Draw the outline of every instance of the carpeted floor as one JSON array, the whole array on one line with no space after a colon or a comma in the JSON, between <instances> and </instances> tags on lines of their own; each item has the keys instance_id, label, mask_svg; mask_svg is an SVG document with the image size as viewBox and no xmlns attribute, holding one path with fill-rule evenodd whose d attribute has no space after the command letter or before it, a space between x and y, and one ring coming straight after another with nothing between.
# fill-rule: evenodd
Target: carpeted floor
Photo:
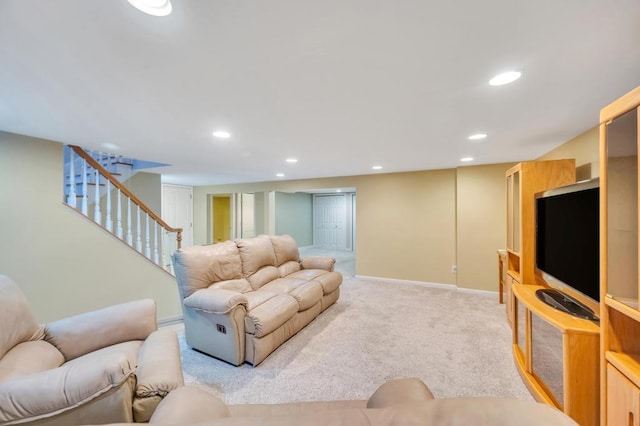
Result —
<instances>
[{"instance_id":1,"label":"carpeted floor","mask_svg":"<svg viewBox=\"0 0 640 426\"><path fill-rule=\"evenodd\" d=\"M390 379L404 377L419 377L429 386L436 397L475 396L500 396L533 401L515 368L511 350L511 331L506 322L503 305L498 305L497 296L459 292L455 290L409 285L350 277L344 281L338 302L276 350L262 363L254 368L246 364L236 367L188 348L185 343L183 329L177 328L186 383L197 383L229 403L267 403L343 399L367 399L380 384Z\"/></svg>"}]
</instances>

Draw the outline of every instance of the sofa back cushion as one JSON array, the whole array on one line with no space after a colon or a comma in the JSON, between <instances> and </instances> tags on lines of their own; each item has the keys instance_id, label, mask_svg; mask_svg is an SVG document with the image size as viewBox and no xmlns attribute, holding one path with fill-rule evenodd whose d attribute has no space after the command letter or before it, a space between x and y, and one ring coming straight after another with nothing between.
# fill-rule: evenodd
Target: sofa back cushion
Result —
<instances>
[{"instance_id":1,"label":"sofa back cushion","mask_svg":"<svg viewBox=\"0 0 640 426\"><path fill-rule=\"evenodd\" d=\"M44 331L43 326L39 325L24 295L18 286L8 276L0 275L0 325L0 359L11 349L18 344L26 341L43 339Z\"/></svg>"},{"instance_id":2,"label":"sofa back cushion","mask_svg":"<svg viewBox=\"0 0 640 426\"><path fill-rule=\"evenodd\" d=\"M198 290L206 288L217 282L238 279L242 278L242 265L238 248L232 240L226 242L203 246L191 246L176 251L173 256L174 270L180 293L182 298L186 298Z\"/></svg>"},{"instance_id":3,"label":"sofa back cushion","mask_svg":"<svg viewBox=\"0 0 640 426\"><path fill-rule=\"evenodd\" d=\"M273 247L276 260L275 266L280 266L289 261L299 262L299 250L296 241L289 235L270 236Z\"/></svg>"},{"instance_id":4,"label":"sofa back cushion","mask_svg":"<svg viewBox=\"0 0 640 426\"><path fill-rule=\"evenodd\" d=\"M236 243L239 250L242 263L243 276L247 279L254 290L258 289L263 285L275 279L279 278L280 274L278 268L275 266L276 258L273 246L270 237L265 235L252 238L236 239Z\"/></svg>"}]
</instances>

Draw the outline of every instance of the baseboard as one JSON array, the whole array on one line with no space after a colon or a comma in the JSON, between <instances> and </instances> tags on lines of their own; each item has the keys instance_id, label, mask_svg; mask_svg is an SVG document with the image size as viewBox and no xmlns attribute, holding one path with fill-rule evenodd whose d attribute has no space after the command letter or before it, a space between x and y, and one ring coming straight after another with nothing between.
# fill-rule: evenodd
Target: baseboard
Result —
<instances>
[{"instance_id":1,"label":"baseboard","mask_svg":"<svg viewBox=\"0 0 640 426\"><path fill-rule=\"evenodd\" d=\"M175 317L164 318L157 321L158 326L160 327L173 325L178 324L183 322L183 317L181 316L173 316Z\"/></svg>"},{"instance_id":2,"label":"baseboard","mask_svg":"<svg viewBox=\"0 0 640 426\"><path fill-rule=\"evenodd\" d=\"M377 277L360 275L356 275L355 277L374 281L387 282L391 282L396 284L409 285L414 285L426 287L439 288L447 289L451 290L455 290L458 288L454 285L450 284L435 283L416 281Z\"/></svg>"},{"instance_id":3,"label":"baseboard","mask_svg":"<svg viewBox=\"0 0 640 426\"><path fill-rule=\"evenodd\" d=\"M488 295L495 296L499 295L497 291L482 290L476 289L464 288L451 284L447 284L437 283L406 280L368 276L360 275L356 275L355 278L358 278L382 282L391 282L395 284L424 286L422 287L441 288L466 293Z\"/></svg>"}]
</instances>

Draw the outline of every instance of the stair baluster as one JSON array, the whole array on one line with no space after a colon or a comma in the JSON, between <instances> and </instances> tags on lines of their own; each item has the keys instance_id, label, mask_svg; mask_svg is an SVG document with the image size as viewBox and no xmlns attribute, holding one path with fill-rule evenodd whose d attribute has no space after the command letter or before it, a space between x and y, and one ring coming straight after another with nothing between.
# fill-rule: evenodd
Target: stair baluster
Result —
<instances>
[{"instance_id":1,"label":"stair baluster","mask_svg":"<svg viewBox=\"0 0 640 426\"><path fill-rule=\"evenodd\" d=\"M88 201L87 180L87 164L86 159L83 159L82 162L82 214L88 217Z\"/></svg>"},{"instance_id":2,"label":"stair baluster","mask_svg":"<svg viewBox=\"0 0 640 426\"><path fill-rule=\"evenodd\" d=\"M136 250L142 253L142 249L141 230L140 207L141 206L137 205L137 211L136 234L137 232L136 239Z\"/></svg>"},{"instance_id":3,"label":"stair baluster","mask_svg":"<svg viewBox=\"0 0 640 426\"><path fill-rule=\"evenodd\" d=\"M102 224L102 218L100 202L100 173L97 168L95 171L95 177L94 200L94 221L99 224Z\"/></svg>"},{"instance_id":4,"label":"stair baluster","mask_svg":"<svg viewBox=\"0 0 640 426\"><path fill-rule=\"evenodd\" d=\"M73 151L70 151L69 158L69 191L67 199L67 203L75 209L77 201L76 198L77 197L76 190L76 180L74 162L75 164L75 159Z\"/></svg>"},{"instance_id":5,"label":"stair baluster","mask_svg":"<svg viewBox=\"0 0 640 426\"><path fill-rule=\"evenodd\" d=\"M117 205L116 230L116 234L118 238L123 239L122 217L121 192L121 191L118 187L117 194Z\"/></svg>"},{"instance_id":6,"label":"stair baluster","mask_svg":"<svg viewBox=\"0 0 640 426\"><path fill-rule=\"evenodd\" d=\"M113 225L111 213L111 185L109 180L107 180L106 185L106 229L111 232L113 231Z\"/></svg>"}]
</instances>

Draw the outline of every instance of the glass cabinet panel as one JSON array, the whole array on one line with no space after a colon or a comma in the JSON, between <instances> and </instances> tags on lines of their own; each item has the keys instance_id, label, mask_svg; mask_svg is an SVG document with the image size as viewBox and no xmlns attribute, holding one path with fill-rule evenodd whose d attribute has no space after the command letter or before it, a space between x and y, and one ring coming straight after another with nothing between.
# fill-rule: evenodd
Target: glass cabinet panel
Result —
<instances>
[{"instance_id":1,"label":"glass cabinet panel","mask_svg":"<svg viewBox=\"0 0 640 426\"><path fill-rule=\"evenodd\" d=\"M607 273L608 294L623 303L637 308L638 304L638 161L638 110L633 110L606 124L607 210L607 256L608 260Z\"/></svg>"},{"instance_id":2,"label":"glass cabinet panel","mask_svg":"<svg viewBox=\"0 0 640 426\"><path fill-rule=\"evenodd\" d=\"M509 175L506 177L507 183L507 249L513 250L513 203L514 205L513 196L513 175Z\"/></svg>"},{"instance_id":3,"label":"glass cabinet panel","mask_svg":"<svg viewBox=\"0 0 640 426\"><path fill-rule=\"evenodd\" d=\"M518 253L522 252L521 251L520 238L520 172L516 172L513 176L513 250Z\"/></svg>"}]
</instances>

